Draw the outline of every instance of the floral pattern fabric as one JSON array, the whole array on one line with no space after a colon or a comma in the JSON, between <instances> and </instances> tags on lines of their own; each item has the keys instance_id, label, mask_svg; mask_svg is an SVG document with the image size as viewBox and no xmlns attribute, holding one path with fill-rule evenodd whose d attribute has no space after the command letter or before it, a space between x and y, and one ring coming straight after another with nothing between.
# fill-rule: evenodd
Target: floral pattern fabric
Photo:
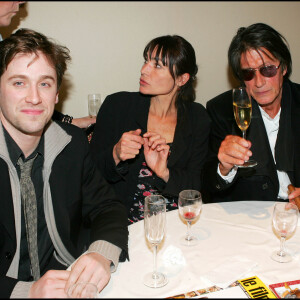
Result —
<instances>
[{"instance_id":1,"label":"floral pattern fabric","mask_svg":"<svg viewBox=\"0 0 300 300\"><path fill-rule=\"evenodd\" d=\"M161 194L153 187L153 183L155 179L155 176L152 171L147 165L146 162L143 162L139 173L136 191L135 190L134 198L133 207L130 208L128 219L128 225L132 224L140 220L143 220L144 216L144 203L145 197L150 195ZM178 203L177 197L169 198L165 197L166 201L166 210L168 211L173 210L178 208L177 201Z\"/></svg>"}]
</instances>

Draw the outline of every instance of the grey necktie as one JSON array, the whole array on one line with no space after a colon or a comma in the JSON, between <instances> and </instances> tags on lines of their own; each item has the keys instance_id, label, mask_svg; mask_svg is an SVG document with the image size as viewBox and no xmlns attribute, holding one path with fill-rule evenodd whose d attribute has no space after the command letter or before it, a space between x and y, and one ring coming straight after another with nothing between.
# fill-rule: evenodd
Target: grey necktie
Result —
<instances>
[{"instance_id":1,"label":"grey necktie","mask_svg":"<svg viewBox=\"0 0 300 300\"><path fill-rule=\"evenodd\" d=\"M28 246L29 255L31 264L32 275L35 281L40 278L40 273L38 253L37 240L37 207L35 191L33 183L31 179L31 172L34 161L37 155L24 163L21 157L18 160L18 165L20 166L21 174L20 179L20 183L24 213Z\"/></svg>"}]
</instances>

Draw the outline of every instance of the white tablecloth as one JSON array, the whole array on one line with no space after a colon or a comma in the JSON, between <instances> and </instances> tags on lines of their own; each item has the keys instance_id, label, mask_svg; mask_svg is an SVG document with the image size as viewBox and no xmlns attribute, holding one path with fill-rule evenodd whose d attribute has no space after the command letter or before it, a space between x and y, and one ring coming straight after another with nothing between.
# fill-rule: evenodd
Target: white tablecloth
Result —
<instances>
[{"instance_id":1,"label":"white tablecloth","mask_svg":"<svg viewBox=\"0 0 300 300\"><path fill-rule=\"evenodd\" d=\"M144 222L141 221L129 226L129 252L130 260L119 264L117 271L112 274L110 282L99 295L100 298L139 298L168 297L209 286L201 280L201 276L212 270L222 263L235 256L241 256L257 263L256 268L244 277L256 275L267 285L284 281L300 279L299 261L300 255L300 231L299 226L292 238L286 241L286 247L293 256L293 261L289 263L277 263L270 258L272 251L279 249L280 242L278 237L274 234L272 227L272 214L274 202L258 201L241 201L224 203L204 204L199 219L192 227L192 232L198 236L200 240L199 245L189 247L179 244L179 237L186 233L186 224L179 218L178 210L167 212L167 224L166 235L158 250L157 265L159 271L163 271L167 275L169 282L165 287L155 289L144 286L142 277L153 269L153 253L151 247L147 245L144 235ZM169 269L164 266L162 259L164 251L170 244L181 249L186 261L186 266L178 266Z\"/></svg>"}]
</instances>

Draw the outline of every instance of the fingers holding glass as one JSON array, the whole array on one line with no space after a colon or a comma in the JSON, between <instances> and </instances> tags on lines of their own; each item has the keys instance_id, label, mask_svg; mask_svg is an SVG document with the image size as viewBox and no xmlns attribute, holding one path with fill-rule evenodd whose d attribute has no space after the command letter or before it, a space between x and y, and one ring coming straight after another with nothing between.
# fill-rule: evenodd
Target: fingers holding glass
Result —
<instances>
[{"instance_id":1,"label":"fingers holding glass","mask_svg":"<svg viewBox=\"0 0 300 300\"><path fill-rule=\"evenodd\" d=\"M68 290L68 297L71 298L96 298L97 294L98 294L98 290L96 285L90 282L80 282L73 284Z\"/></svg>"}]
</instances>

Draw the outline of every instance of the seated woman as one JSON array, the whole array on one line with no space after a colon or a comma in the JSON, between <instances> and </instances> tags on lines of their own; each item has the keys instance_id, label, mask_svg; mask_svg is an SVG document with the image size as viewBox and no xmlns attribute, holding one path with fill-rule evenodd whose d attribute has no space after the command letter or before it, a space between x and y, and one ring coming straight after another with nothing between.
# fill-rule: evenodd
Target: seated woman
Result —
<instances>
[{"instance_id":1,"label":"seated woman","mask_svg":"<svg viewBox=\"0 0 300 300\"><path fill-rule=\"evenodd\" d=\"M98 114L91 145L92 155L107 181L113 185L116 192L126 205L128 211L129 225L143 218L144 197L155 193L164 195L167 199L167 210L177 209L177 199L180 191L186 189L201 189L200 177L201 170L207 155L210 126L210 121L205 109L201 104L195 102L194 80L198 69L196 63L195 52L191 44L181 37L176 35L158 37L149 42L145 48L143 54L145 61L141 69L140 84L139 92L120 92L108 96L102 105Z\"/></svg>"}]
</instances>

